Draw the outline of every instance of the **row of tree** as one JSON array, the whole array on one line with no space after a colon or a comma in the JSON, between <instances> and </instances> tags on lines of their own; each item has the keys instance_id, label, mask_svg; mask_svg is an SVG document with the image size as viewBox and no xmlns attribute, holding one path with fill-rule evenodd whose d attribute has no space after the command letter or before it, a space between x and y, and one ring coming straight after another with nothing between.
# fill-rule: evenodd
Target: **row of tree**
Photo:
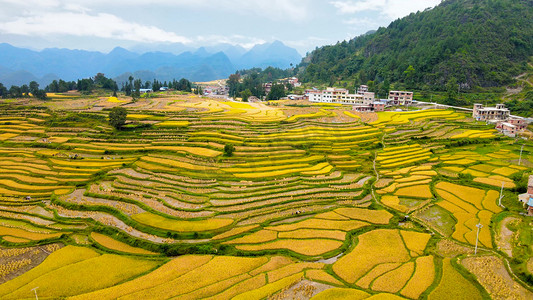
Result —
<instances>
[{"instance_id":1,"label":"row of tree","mask_svg":"<svg viewBox=\"0 0 533 300\"><path fill-rule=\"evenodd\" d=\"M119 89L116 81L107 77L102 73L98 73L95 77L91 78L80 79L77 81L65 81L61 79L55 80L44 89L40 89L38 83L33 81L28 85L16 86L12 86L8 89L0 82L0 98L22 98L32 96L41 99L47 99L47 93L63 93L72 90L77 90L83 93L89 94L98 89L108 90L113 92L115 96ZM161 82L155 79L153 82L148 81L143 84L140 79L134 79L131 75L128 81L122 88L126 95L135 98L140 97L140 90L144 88L148 89L152 88L154 91L158 91L162 87L167 87L175 90L188 92L192 92L192 84L188 79L175 80L168 82Z\"/></svg>"},{"instance_id":2,"label":"row of tree","mask_svg":"<svg viewBox=\"0 0 533 300\"><path fill-rule=\"evenodd\" d=\"M161 82L156 79L153 80L153 82L147 81L143 84L141 79L136 79L132 76L129 76L128 81L123 85L122 90L127 96L131 96L134 98L140 97L140 89L151 89L154 91L158 91L163 87L174 90L188 92L192 92L192 83L188 80L184 78L180 80L174 80L167 83L167 81Z\"/></svg>"},{"instance_id":3,"label":"row of tree","mask_svg":"<svg viewBox=\"0 0 533 300\"><path fill-rule=\"evenodd\" d=\"M282 75L292 74L292 71L282 72L276 68L268 68L263 71L263 70L259 68L248 70L244 70L231 75L230 76L227 82L230 97L241 97L246 102L250 96L254 96L262 100L265 95L267 100L278 100L286 96L286 91L292 91L292 85L288 84L286 85L279 83L274 83L268 94L266 92L264 85L266 83L274 81L286 77ZM272 73L266 70L276 70L276 76L272 76Z\"/></svg>"},{"instance_id":4,"label":"row of tree","mask_svg":"<svg viewBox=\"0 0 533 300\"><path fill-rule=\"evenodd\" d=\"M0 82L0 98L25 98L34 97L42 100L47 99L46 91L39 88L39 84L35 81L31 81L28 85L17 86L13 85L8 89Z\"/></svg>"}]
</instances>

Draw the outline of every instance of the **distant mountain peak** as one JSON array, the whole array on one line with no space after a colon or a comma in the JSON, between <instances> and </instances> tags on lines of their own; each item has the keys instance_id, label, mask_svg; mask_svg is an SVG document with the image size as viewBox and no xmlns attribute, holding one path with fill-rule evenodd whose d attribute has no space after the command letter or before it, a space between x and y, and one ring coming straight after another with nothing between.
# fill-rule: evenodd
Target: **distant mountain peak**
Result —
<instances>
[{"instance_id":1,"label":"distant mountain peak","mask_svg":"<svg viewBox=\"0 0 533 300\"><path fill-rule=\"evenodd\" d=\"M257 67L265 68L269 66L284 68L288 68L291 63L296 64L300 62L301 57L296 50L286 46L280 41L259 45L248 51L241 47L228 44L223 44L195 49L181 47L188 50L177 53L170 48L183 46L179 44L165 44L160 48L155 45L142 54L120 47L116 47L108 53L104 53L92 51L61 49L52 48L41 51L35 51L17 47L4 43L0 44L1 53L0 58L0 77L5 79L4 85L19 85L22 81L26 85L29 81L41 78L40 84L44 86L49 84L48 80L60 78L68 81L91 77L98 73L104 73L107 77L113 78L125 73L138 74L144 80L168 80L184 78L194 81L207 81L225 78L239 69Z\"/></svg>"},{"instance_id":2,"label":"distant mountain peak","mask_svg":"<svg viewBox=\"0 0 533 300\"><path fill-rule=\"evenodd\" d=\"M113 53L118 53L131 52L126 49L122 47L116 47L109 52L110 54Z\"/></svg>"}]
</instances>

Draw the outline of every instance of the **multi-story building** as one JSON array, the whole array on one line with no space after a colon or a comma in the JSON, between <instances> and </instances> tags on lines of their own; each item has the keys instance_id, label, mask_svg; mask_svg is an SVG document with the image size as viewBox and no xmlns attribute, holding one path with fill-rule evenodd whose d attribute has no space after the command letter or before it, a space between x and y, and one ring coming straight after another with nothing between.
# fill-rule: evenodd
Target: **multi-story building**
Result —
<instances>
[{"instance_id":1,"label":"multi-story building","mask_svg":"<svg viewBox=\"0 0 533 300\"><path fill-rule=\"evenodd\" d=\"M390 91L388 100L391 105L402 105L400 106L407 105L411 105L413 102L413 92L403 91Z\"/></svg>"},{"instance_id":2,"label":"multi-story building","mask_svg":"<svg viewBox=\"0 0 533 300\"><path fill-rule=\"evenodd\" d=\"M306 91L309 95L309 101L314 102L333 103L353 105L367 105L372 104L375 100L375 94L367 92L362 94L350 94L347 89L329 88L325 90L314 90Z\"/></svg>"},{"instance_id":3,"label":"multi-story building","mask_svg":"<svg viewBox=\"0 0 533 300\"><path fill-rule=\"evenodd\" d=\"M495 107L488 107L484 108L482 104L474 104L473 114L473 118L479 121L487 121L500 120L502 121L510 119L510 113L509 109L505 108L505 104L499 104Z\"/></svg>"},{"instance_id":4,"label":"multi-story building","mask_svg":"<svg viewBox=\"0 0 533 300\"><path fill-rule=\"evenodd\" d=\"M361 85L357 91L357 95L358 94L364 95L362 94L369 92L369 87L366 85Z\"/></svg>"}]
</instances>

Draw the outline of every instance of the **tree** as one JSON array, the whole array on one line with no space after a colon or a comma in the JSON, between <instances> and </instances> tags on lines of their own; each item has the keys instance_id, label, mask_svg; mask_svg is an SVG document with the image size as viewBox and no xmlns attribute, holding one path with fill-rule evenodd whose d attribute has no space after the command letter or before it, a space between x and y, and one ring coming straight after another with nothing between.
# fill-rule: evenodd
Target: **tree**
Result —
<instances>
[{"instance_id":1,"label":"tree","mask_svg":"<svg viewBox=\"0 0 533 300\"><path fill-rule=\"evenodd\" d=\"M287 83L286 86L288 92L292 92L293 90L293 85L289 83Z\"/></svg>"},{"instance_id":2,"label":"tree","mask_svg":"<svg viewBox=\"0 0 533 300\"><path fill-rule=\"evenodd\" d=\"M388 95L390 91L390 82L388 78L385 78L385 79L381 86L379 94L384 98L388 98Z\"/></svg>"},{"instance_id":3,"label":"tree","mask_svg":"<svg viewBox=\"0 0 533 300\"><path fill-rule=\"evenodd\" d=\"M448 81L446 85L447 94L447 98L450 100L456 100L458 92L458 86L457 81L455 77L451 77Z\"/></svg>"},{"instance_id":4,"label":"tree","mask_svg":"<svg viewBox=\"0 0 533 300\"><path fill-rule=\"evenodd\" d=\"M368 81L367 84L369 92L376 92L376 88L375 81Z\"/></svg>"},{"instance_id":5,"label":"tree","mask_svg":"<svg viewBox=\"0 0 533 300\"><path fill-rule=\"evenodd\" d=\"M55 93L59 92L59 84L57 80L53 80L53 82L49 84L46 88L46 91L50 92Z\"/></svg>"},{"instance_id":6,"label":"tree","mask_svg":"<svg viewBox=\"0 0 533 300\"><path fill-rule=\"evenodd\" d=\"M94 83L93 79L89 78L90 79L86 79L78 80L77 87L80 92L91 93L94 87Z\"/></svg>"},{"instance_id":7,"label":"tree","mask_svg":"<svg viewBox=\"0 0 533 300\"><path fill-rule=\"evenodd\" d=\"M412 65L408 65L410 66L404 71L405 80L408 85L409 88L412 88L414 83L414 77L416 72L413 66Z\"/></svg>"},{"instance_id":8,"label":"tree","mask_svg":"<svg viewBox=\"0 0 533 300\"><path fill-rule=\"evenodd\" d=\"M8 91L6 87L1 83L0 84L0 98L4 98L7 97Z\"/></svg>"},{"instance_id":9,"label":"tree","mask_svg":"<svg viewBox=\"0 0 533 300\"><path fill-rule=\"evenodd\" d=\"M234 156L233 155L234 150L235 152L235 147L231 144L226 144L224 148L224 155L228 157Z\"/></svg>"},{"instance_id":10,"label":"tree","mask_svg":"<svg viewBox=\"0 0 533 300\"><path fill-rule=\"evenodd\" d=\"M135 99L140 97L140 91L142 84L142 83L141 79L136 79L134 83L134 89L133 98Z\"/></svg>"},{"instance_id":11,"label":"tree","mask_svg":"<svg viewBox=\"0 0 533 300\"><path fill-rule=\"evenodd\" d=\"M39 84L35 81L31 81L29 85L29 92L33 94L35 94L39 89Z\"/></svg>"},{"instance_id":12,"label":"tree","mask_svg":"<svg viewBox=\"0 0 533 300\"><path fill-rule=\"evenodd\" d=\"M26 97L30 97L30 89L29 89L28 85L22 85L20 88L20 89L22 96ZM35 91L32 91L31 93L35 93Z\"/></svg>"},{"instance_id":13,"label":"tree","mask_svg":"<svg viewBox=\"0 0 533 300\"><path fill-rule=\"evenodd\" d=\"M22 96L21 90L20 87L16 86L11 86L9 90L9 96L12 98L21 98Z\"/></svg>"},{"instance_id":14,"label":"tree","mask_svg":"<svg viewBox=\"0 0 533 300\"><path fill-rule=\"evenodd\" d=\"M249 97L253 96L252 95L252 92L248 89L245 90L240 93L240 94L242 98L243 103L244 102L248 102Z\"/></svg>"},{"instance_id":15,"label":"tree","mask_svg":"<svg viewBox=\"0 0 533 300\"><path fill-rule=\"evenodd\" d=\"M115 107L110 111L109 116L109 124L115 128L120 130L120 129L125 125L127 116L127 111L125 108L121 107Z\"/></svg>"},{"instance_id":16,"label":"tree","mask_svg":"<svg viewBox=\"0 0 533 300\"><path fill-rule=\"evenodd\" d=\"M33 94L34 97L41 100L46 100L47 98L47 92L46 94L45 90L37 89L39 90L36 90Z\"/></svg>"},{"instance_id":17,"label":"tree","mask_svg":"<svg viewBox=\"0 0 533 300\"><path fill-rule=\"evenodd\" d=\"M285 86L282 84L274 84L271 89L270 93L268 95L268 100L278 100L286 96L285 90Z\"/></svg>"},{"instance_id":18,"label":"tree","mask_svg":"<svg viewBox=\"0 0 533 300\"><path fill-rule=\"evenodd\" d=\"M175 89L181 91L187 92L191 92L192 90L192 83L188 80L184 78L183 77L180 81L175 84Z\"/></svg>"},{"instance_id":19,"label":"tree","mask_svg":"<svg viewBox=\"0 0 533 300\"><path fill-rule=\"evenodd\" d=\"M230 97L234 97L236 96L238 91L238 87L240 83L240 75L237 73L229 76L229 78L227 82L229 89L229 95Z\"/></svg>"}]
</instances>

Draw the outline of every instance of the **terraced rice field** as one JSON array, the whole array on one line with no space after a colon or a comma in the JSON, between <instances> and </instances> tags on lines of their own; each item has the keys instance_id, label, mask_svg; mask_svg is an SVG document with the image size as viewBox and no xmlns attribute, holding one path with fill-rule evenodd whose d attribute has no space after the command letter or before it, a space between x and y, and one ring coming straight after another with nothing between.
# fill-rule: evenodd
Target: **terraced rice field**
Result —
<instances>
[{"instance_id":1,"label":"terraced rice field","mask_svg":"<svg viewBox=\"0 0 533 300\"><path fill-rule=\"evenodd\" d=\"M499 248L494 249L495 225L506 214L519 214L522 208L512 202L526 175L531 172L533 158L528 150L523 157L525 163L518 165L519 145L507 138L495 139L498 135L484 125L469 121L464 114L447 110L424 110L408 112L386 112L361 117L349 112L352 107L315 105L291 106L292 102L240 103L186 96L128 102L127 98L76 99L55 95L50 102L23 110L0 102L0 242L0 258L6 261L0 269L0 299L34 298L34 286L40 298L119 299L280 299L290 294L315 299L443 299L447 297L500 297L475 268L480 283L456 262L456 257L442 254L436 244L456 245L460 254L473 255L478 223L483 225L479 235L480 254L508 258ZM107 108L120 105L128 107L128 130L117 132L105 122L107 111L92 109L94 105ZM483 257L479 255L464 261L469 266ZM504 191L504 208L498 205L502 186ZM49 244L63 247L45 252ZM228 156L226 146L231 144L235 150ZM521 296L532 288L524 284Z\"/></svg>"}]
</instances>

